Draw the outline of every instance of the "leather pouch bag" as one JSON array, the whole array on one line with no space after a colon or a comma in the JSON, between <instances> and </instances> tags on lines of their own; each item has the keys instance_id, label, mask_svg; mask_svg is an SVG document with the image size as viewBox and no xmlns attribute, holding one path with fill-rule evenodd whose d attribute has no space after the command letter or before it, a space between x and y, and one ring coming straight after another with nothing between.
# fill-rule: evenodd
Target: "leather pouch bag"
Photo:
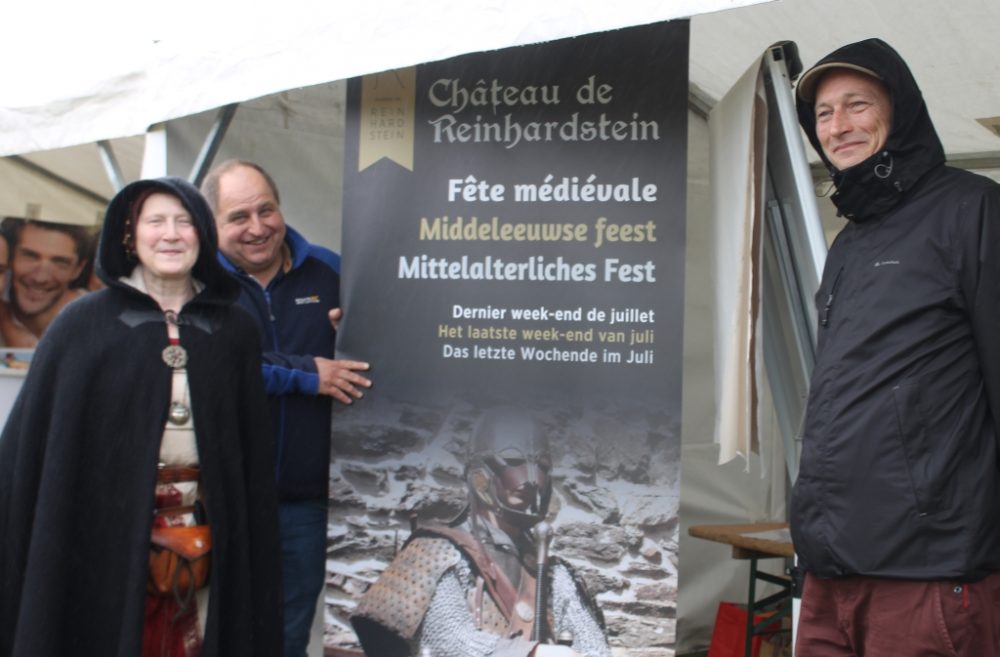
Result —
<instances>
[{"instance_id":1,"label":"leather pouch bag","mask_svg":"<svg viewBox=\"0 0 1000 657\"><path fill-rule=\"evenodd\" d=\"M199 589L207 584L210 566L211 535L209 525L194 525L196 526L157 527L152 530L147 591L154 595L174 595L179 600L187 600Z\"/></svg>"}]
</instances>

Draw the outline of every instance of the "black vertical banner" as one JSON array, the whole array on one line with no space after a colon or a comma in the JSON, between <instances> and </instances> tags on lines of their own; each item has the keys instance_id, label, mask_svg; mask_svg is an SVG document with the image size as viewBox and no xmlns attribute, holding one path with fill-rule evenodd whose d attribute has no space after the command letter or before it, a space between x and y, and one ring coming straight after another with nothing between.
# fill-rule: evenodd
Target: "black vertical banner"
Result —
<instances>
[{"instance_id":1,"label":"black vertical banner","mask_svg":"<svg viewBox=\"0 0 1000 657\"><path fill-rule=\"evenodd\" d=\"M679 480L687 119L688 21L676 21L536 45L474 54L351 80L348 87L342 285L345 316L338 340L339 357L371 361L375 386L361 402L338 411L334 424L327 644L357 646L348 620L360 596L392 559L415 523L444 522L463 511L467 493L463 470L469 440L484 412L500 407L528 412L545 426L553 455L552 552L575 566L602 611L611 647L644 650L673 646Z\"/></svg>"}]
</instances>

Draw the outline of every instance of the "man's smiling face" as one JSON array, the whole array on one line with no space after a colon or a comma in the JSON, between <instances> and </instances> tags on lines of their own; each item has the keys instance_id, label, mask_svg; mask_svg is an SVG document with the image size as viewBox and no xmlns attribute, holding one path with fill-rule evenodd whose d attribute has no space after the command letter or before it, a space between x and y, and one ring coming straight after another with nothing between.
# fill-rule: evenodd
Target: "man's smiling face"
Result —
<instances>
[{"instance_id":1,"label":"man's smiling face","mask_svg":"<svg viewBox=\"0 0 1000 657\"><path fill-rule=\"evenodd\" d=\"M840 171L862 162L883 147L890 132L892 111L890 97L883 84L871 76L848 69L835 69L824 75L817 86L815 108L817 137L827 158Z\"/></svg>"}]
</instances>

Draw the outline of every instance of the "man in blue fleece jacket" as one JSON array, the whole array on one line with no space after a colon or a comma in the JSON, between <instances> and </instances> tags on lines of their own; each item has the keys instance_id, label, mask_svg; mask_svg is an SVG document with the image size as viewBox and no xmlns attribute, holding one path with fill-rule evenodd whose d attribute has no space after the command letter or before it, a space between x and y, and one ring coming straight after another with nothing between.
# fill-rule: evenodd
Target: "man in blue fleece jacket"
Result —
<instances>
[{"instance_id":1,"label":"man in blue fleece jacket","mask_svg":"<svg viewBox=\"0 0 1000 657\"><path fill-rule=\"evenodd\" d=\"M263 347L263 374L277 446L277 465L284 599L285 657L305 657L314 610L324 582L332 400L350 404L372 383L358 372L369 369L368 363L333 359L336 328L339 317L339 256L328 249L312 245L285 223L280 209L279 193L273 180L258 164L231 159L212 169L201 188L214 212L219 234L220 262L240 280L242 290L239 302L256 319Z\"/></svg>"}]
</instances>

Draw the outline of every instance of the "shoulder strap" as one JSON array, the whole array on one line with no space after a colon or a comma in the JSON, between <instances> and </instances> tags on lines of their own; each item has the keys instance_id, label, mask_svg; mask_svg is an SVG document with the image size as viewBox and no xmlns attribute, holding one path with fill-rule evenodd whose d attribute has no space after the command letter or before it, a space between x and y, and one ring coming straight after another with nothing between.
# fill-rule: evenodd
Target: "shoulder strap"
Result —
<instances>
[{"instance_id":1,"label":"shoulder strap","mask_svg":"<svg viewBox=\"0 0 1000 657\"><path fill-rule=\"evenodd\" d=\"M458 529L440 526L428 526L420 528L412 536L428 535L444 537L451 542L467 557L473 562L481 575L488 590L504 617L509 623L513 615L514 607L517 600L517 592L510 580L496 564L489 558L479 541L469 533Z\"/></svg>"}]
</instances>

